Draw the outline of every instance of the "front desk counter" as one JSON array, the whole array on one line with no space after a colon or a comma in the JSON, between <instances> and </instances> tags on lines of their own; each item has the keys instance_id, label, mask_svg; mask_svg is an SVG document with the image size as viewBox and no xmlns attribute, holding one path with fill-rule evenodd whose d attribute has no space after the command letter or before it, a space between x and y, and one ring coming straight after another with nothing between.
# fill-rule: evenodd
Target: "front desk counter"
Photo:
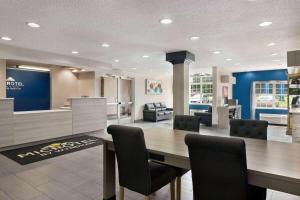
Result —
<instances>
[{"instance_id":1,"label":"front desk counter","mask_svg":"<svg viewBox=\"0 0 300 200\"><path fill-rule=\"evenodd\" d=\"M241 105L236 105L234 106L221 106L217 107L218 121L218 128L226 129L229 128L230 119L229 118L229 110L231 109L235 109L235 114L234 118L237 119L241 119Z\"/></svg>"},{"instance_id":2,"label":"front desk counter","mask_svg":"<svg viewBox=\"0 0 300 200\"><path fill-rule=\"evenodd\" d=\"M107 120L106 115L106 98L70 98L71 109L69 110L64 109L54 110L29 111L21 112L13 112L14 99L0 99L0 148L5 147L44 140L56 138L89 132L97 131L105 129Z\"/></svg>"}]
</instances>

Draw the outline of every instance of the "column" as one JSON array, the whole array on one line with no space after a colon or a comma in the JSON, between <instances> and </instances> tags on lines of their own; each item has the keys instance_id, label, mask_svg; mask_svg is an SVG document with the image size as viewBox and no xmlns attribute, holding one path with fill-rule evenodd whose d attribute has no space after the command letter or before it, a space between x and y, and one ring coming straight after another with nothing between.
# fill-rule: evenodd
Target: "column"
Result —
<instances>
[{"instance_id":1,"label":"column","mask_svg":"<svg viewBox=\"0 0 300 200\"><path fill-rule=\"evenodd\" d=\"M189 115L189 64L194 61L195 61L195 55L187 51L178 51L180 52L175 52L167 53L166 56L166 61L167 61L173 64L173 103L174 115Z\"/></svg>"}]
</instances>

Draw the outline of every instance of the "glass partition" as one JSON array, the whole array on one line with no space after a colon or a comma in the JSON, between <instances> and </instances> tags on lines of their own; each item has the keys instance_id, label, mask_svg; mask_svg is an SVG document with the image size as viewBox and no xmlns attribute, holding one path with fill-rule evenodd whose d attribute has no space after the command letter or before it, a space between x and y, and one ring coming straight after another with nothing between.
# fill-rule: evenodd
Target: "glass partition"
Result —
<instances>
[{"instance_id":1,"label":"glass partition","mask_svg":"<svg viewBox=\"0 0 300 200\"><path fill-rule=\"evenodd\" d=\"M114 76L110 76L108 77L102 77L101 80L101 96L106 97L107 99L107 114L108 120L112 120L113 123L120 123L131 122L132 106L133 105L132 100L132 80Z\"/></svg>"},{"instance_id":2,"label":"glass partition","mask_svg":"<svg viewBox=\"0 0 300 200\"><path fill-rule=\"evenodd\" d=\"M114 77L102 77L101 80L101 96L107 98L107 114L108 120L117 119L118 119L118 79Z\"/></svg>"}]
</instances>

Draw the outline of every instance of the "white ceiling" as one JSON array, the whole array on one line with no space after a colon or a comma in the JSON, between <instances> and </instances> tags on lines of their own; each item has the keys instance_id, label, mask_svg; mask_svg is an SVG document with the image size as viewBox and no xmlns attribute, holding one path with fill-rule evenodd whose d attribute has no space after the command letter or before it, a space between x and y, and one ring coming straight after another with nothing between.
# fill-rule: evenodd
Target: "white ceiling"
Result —
<instances>
[{"instance_id":1,"label":"white ceiling","mask_svg":"<svg viewBox=\"0 0 300 200\"><path fill-rule=\"evenodd\" d=\"M181 50L188 50L196 55L196 62L191 65L193 69L199 70L213 66L219 66L231 68L235 71L276 68L286 67L286 51L300 49L300 0L0 0L0 36L11 36L12 41L0 41L0 45L5 45L44 52L50 52L52 60L61 60L62 58L90 60L93 66L97 68L104 63L115 68L134 70L147 74L153 71L161 73L170 73L172 68L170 64L164 61L166 52ZM42 26L38 29L32 29L27 26L25 22L36 22ZM174 22L169 25L163 25L158 22L163 18L171 18ZM257 25L265 21L272 21L272 25L268 27L261 27ZM192 36L199 36L200 40L192 41L188 38ZM103 42L111 44L110 48L100 47ZM72 50L80 51L80 55L71 55ZM219 49L221 54L216 55L211 52ZM272 41L277 45L270 47L266 46ZM145 54L151 56L146 59L141 57ZM119 59L120 63L115 63L113 59ZM272 53L278 53L278 56L271 56ZM225 60L230 57L232 61ZM14 54L19 54L16 49Z\"/></svg>"}]
</instances>

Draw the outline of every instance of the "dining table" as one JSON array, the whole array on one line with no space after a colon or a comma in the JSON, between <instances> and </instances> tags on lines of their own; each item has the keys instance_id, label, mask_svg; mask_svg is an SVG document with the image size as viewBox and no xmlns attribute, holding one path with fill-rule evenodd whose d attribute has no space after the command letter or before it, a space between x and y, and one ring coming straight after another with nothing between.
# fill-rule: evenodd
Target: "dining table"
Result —
<instances>
[{"instance_id":1,"label":"dining table","mask_svg":"<svg viewBox=\"0 0 300 200\"><path fill-rule=\"evenodd\" d=\"M248 176L248 183L252 185L288 193L300 196L300 143L289 143L274 141L246 138L239 138L244 140L246 145L246 149ZM149 128L143 129L146 146L149 152L150 159L173 166L186 169L190 169L190 164L188 150L184 140L186 134L202 134L206 135L207 133L192 132L167 128ZM116 161L113 142L111 135L106 134L101 137L103 144L103 200L116 199ZM220 134L216 131L213 133L209 133L208 135L237 138L228 135ZM211 166L214 167L223 167L221 166Z\"/></svg>"}]
</instances>

